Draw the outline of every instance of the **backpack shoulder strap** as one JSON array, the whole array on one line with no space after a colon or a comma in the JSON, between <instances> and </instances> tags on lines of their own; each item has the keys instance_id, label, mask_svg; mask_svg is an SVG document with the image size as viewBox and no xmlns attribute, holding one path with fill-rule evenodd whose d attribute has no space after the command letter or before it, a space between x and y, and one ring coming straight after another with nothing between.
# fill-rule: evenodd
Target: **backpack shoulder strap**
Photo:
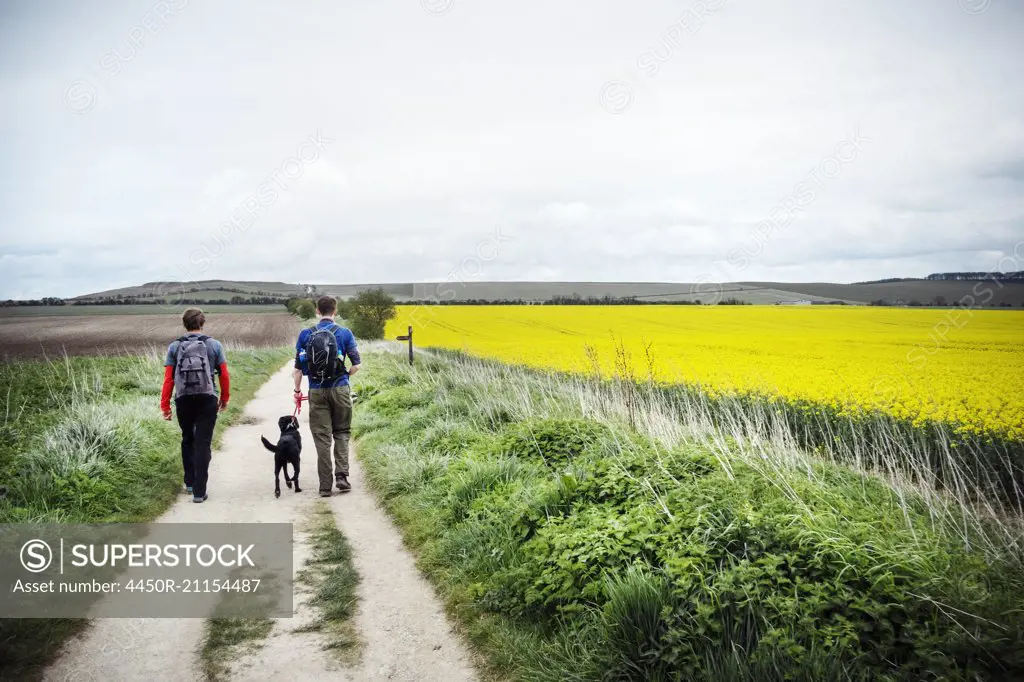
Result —
<instances>
[{"instance_id":1,"label":"backpack shoulder strap","mask_svg":"<svg viewBox=\"0 0 1024 682\"><path fill-rule=\"evenodd\" d=\"M304 346L309 344L318 330L315 326L303 329L305 330L302 331L306 332Z\"/></svg>"}]
</instances>

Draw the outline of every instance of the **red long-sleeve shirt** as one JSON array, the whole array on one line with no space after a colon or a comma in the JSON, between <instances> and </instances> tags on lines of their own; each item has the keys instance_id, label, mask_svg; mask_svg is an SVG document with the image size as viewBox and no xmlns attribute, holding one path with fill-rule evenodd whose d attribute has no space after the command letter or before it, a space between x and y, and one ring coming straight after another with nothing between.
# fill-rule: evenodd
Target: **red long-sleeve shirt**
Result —
<instances>
[{"instance_id":1,"label":"red long-sleeve shirt","mask_svg":"<svg viewBox=\"0 0 1024 682\"><path fill-rule=\"evenodd\" d=\"M174 373L175 367L171 365L166 365L164 379L161 394L161 409L165 414L171 411L170 404L174 386ZM230 378L227 365L226 363L221 363L218 368L218 372L220 388L220 403L224 404L228 403L230 396Z\"/></svg>"}]
</instances>

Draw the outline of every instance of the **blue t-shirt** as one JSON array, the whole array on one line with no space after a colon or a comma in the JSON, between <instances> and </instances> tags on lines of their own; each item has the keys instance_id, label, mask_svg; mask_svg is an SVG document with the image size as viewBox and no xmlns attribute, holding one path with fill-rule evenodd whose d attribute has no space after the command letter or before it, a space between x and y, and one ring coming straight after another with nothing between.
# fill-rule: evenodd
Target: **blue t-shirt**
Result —
<instances>
[{"instance_id":1,"label":"blue t-shirt","mask_svg":"<svg viewBox=\"0 0 1024 682\"><path fill-rule=\"evenodd\" d=\"M340 354L343 359L347 357L352 365L360 364L360 358L355 338L350 330L340 326L328 319L322 319L316 325L315 329L324 329L334 325L334 332ZM308 377L308 368L305 357L305 348L312 333L312 328L302 329L298 337L296 345L296 353L295 368L299 369ZM339 377L323 385L310 378L309 383L309 389L329 388L349 385L348 371L343 371Z\"/></svg>"}]
</instances>

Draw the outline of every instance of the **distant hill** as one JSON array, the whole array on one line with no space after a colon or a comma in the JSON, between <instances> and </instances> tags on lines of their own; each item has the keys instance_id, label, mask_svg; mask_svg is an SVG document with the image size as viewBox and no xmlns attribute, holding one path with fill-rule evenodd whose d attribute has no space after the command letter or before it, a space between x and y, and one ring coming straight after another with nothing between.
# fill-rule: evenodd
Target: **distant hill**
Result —
<instances>
[{"instance_id":1,"label":"distant hill","mask_svg":"<svg viewBox=\"0 0 1024 682\"><path fill-rule=\"evenodd\" d=\"M280 282L208 280L183 285L179 282L155 282L99 292L68 299L71 304L126 303L152 303L161 300L178 302L263 304L282 302L289 297L328 294L341 298L349 298L365 288L382 288L400 301L543 302L553 298L610 299L634 298L641 302L695 302L710 303L729 298L756 305L794 302L864 304L883 301L887 304L951 305L969 296L964 305L992 307L1008 304L1019 308L1024 302L1024 279L1018 277L1002 280L959 278L972 273L950 273L926 279L899 279L851 284L828 283L738 282L721 284L705 283L631 282L486 282L323 284L312 285Z\"/></svg>"},{"instance_id":2,"label":"distant hill","mask_svg":"<svg viewBox=\"0 0 1024 682\"><path fill-rule=\"evenodd\" d=\"M1024 281L959 280L931 280L917 279L857 284L809 283L790 283L744 282L743 286L778 287L794 293L831 299L843 299L862 304L883 301L888 304L952 305L962 301L968 307L1008 305L1018 307L1024 303Z\"/></svg>"}]
</instances>

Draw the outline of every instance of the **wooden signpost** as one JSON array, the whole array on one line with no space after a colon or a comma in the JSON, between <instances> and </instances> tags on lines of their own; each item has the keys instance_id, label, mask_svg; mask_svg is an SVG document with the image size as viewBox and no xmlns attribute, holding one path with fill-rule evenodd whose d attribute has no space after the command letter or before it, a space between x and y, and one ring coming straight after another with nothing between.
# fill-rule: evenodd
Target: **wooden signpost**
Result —
<instances>
[{"instance_id":1,"label":"wooden signpost","mask_svg":"<svg viewBox=\"0 0 1024 682\"><path fill-rule=\"evenodd\" d=\"M409 363L411 367L413 364L413 330L411 326L408 326L408 334L396 337L396 340L401 341L408 341L408 353Z\"/></svg>"}]
</instances>

